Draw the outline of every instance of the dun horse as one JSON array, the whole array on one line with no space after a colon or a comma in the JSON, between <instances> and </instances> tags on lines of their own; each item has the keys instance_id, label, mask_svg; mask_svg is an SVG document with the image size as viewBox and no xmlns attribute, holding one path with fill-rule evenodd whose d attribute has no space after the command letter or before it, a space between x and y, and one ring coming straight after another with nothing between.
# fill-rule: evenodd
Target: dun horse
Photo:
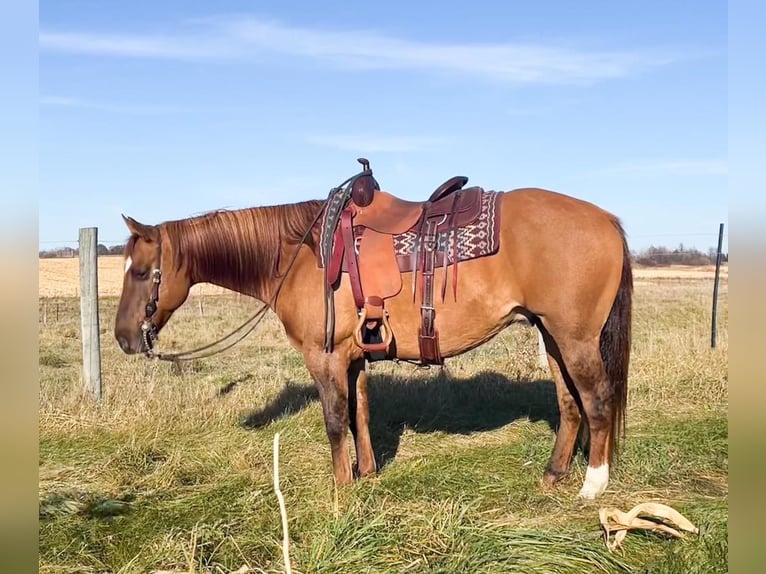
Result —
<instances>
[{"instance_id":1,"label":"dun horse","mask_svg":"<svg viewBox=\"0 0 766 574\"><path fill-rule=\"evenodd\" d=\"M347 447L348 430L353 435L358 475L367 477L377 471L369 429L366 359L394 359L438 363L483 344L515 321L531 321L542 333L557 393L560 421L553 450L542 479L550 486L567 474L582 418L588 426L590 443L588 467L579 496L590 500L601 494L608 484L610 464L624 427L631 328L632 272L624 233L617 218L590 203L538 188L491 194L496 237L494 252L474 258L458 256L459 217L477 218L470 205L489 204L488 194L479 188L460 190L466 179L454 178L425 204L407 203L380 191L372 178L359 183L374 183L339 205L339 210L351 212L344 227L326 232L316 217L330 211L329 200L219 212L150 226L125 217L131 236L126 247L124 283L116 319L115 336L124 353L150 352L154 337L186 299L192 285L206 281L262 300L277 314L293 347L303 354L306 366L318 389L331 450L334 478L339 485L352 482L352 466ZM388 251L393 241L415 240L404 255ZM476 235L486 240L491 228L483 235L470 226L463 236ZM330 236L326 260L320 252Z\"/></svg>"}]
</instances>

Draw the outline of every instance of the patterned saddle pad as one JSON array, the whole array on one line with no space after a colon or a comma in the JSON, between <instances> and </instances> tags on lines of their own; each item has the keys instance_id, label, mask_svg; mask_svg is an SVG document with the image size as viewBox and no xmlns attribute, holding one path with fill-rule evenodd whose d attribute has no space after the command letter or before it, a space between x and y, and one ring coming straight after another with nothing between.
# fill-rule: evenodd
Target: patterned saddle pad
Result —
<instances>
[{"instance_id":1,"label":"patterned saddle pad","mask_svg":"<svg viewBox=\"0 0 766 574\"><path fill-rule=\"evenodd\" d=\"M458 262L464 261L496 253L499 247L500 213L498 200L501 192L489 191L483 191L481 195L481 211L478 219L474 222L457 229L457 258ZM413 259L417 233L417 229L411 229L404 233L393 236L393 244L400 272L411 272L413 268ZM439 234L436 258L436 266L444 265L444 257L446 252L448 265L454 263L453 239L446 233Z\"/></svg>"}]
</instances>

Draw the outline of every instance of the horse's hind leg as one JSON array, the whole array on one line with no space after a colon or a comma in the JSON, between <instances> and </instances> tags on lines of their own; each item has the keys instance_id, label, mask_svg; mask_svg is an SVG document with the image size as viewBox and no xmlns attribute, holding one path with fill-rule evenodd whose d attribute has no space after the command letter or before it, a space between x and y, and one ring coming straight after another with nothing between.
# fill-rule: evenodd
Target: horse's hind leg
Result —
<instances>
[{"instance_id":1,"label":"horse's hind leg","mask_svg":"<svg viewBox=\"0 0 766 574\"><path fill-rule=\"evenodd\" d=\"M550 486L557 482L568 473L581 421L581 408L576 397L572 392L573 384L560 366L562 361L560 352L555 342L545 329L541 327L551 373L555 383L560 417L560 422L557 431L554 449L543 476L543 484Z\"/></svg>"},{"instance_id":2,"label":"horse's hind leg","mask_svg":"<svg viewBox=\"0 0 766 574\"><path fill-rule=\"evenodd\" d=\"M590 341L568 341L560 346L564 362L565 373L570 378L576 390L589 426L590 439L589 460L584 483L579 493L580 498L593 499L603 493L608 484L612 442L611 436L615 413L614 394L608 383L605 367L600 353L598 337Z\"/></svg>"},{"instance_id":3,"label":"horse's hind leg","mask_svg":"<svg viewBox=\"0 0 766 574\"><path fill-rule=\"evenodd\" d=\"M367 378L364 359L357 359L351 363L348 372L348 388L349 422L355 444L357 464L357 469L360 476L369 476L374 474L376 470L376 464L369 431L369 411L367 389Z\"/></svg>"}]
</instances>

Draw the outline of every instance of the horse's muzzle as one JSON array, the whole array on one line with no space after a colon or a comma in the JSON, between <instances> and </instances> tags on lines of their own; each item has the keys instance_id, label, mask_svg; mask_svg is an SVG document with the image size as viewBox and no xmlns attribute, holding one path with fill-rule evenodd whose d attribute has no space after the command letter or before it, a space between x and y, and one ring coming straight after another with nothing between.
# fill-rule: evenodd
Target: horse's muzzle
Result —
<instances>
[{"instance_id":1,"label":"horse's muzzle","mask_svg":"<svg viewBox=\"0 0 766 574\"><path fill-rule=\"evenodd\" d=\"M141 353L145 351L145 345L142 336L133 336L129 337L124 334L115 334L116 339L121 350L126 354L131 355Z\"/></svg>"}]
</instances>

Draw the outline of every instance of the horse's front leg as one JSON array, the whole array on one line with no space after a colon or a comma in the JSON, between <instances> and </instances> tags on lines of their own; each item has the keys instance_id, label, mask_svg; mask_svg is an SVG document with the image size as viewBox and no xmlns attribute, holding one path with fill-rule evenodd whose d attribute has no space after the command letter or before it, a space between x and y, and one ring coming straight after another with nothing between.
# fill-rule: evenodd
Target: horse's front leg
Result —
<instances>
[{"instance_id":1,"label":"horse's front leg","mask_svg":"<svg viewBox=\"0 0 766 574\"><path fill-rule=\"evenodd\" d=\"M353 478L347 440L349 428L348 371L348 360L342 360L336 353L330 354L306 353L305 357L307 366L317 386L323 411L325 426L330 445L334 477L337 485L343 485L351 483Z\"/></svg>"},{"instance_id":2,"label":"horse's front leg","mask_svg":"<svg viewBox=\"0 0 766 574\"><path fill-rule=\"evenodd\" d=\"M354 438L356 452L357 468L359 475L363 477L374 475L376 471L376 464L369 431L369 410L367 390L367 377L365 369L365 359L361 358L353 361L350 365L348 371L348 389L349 419L351 431Z\"/></svg>"}]
</instances>

